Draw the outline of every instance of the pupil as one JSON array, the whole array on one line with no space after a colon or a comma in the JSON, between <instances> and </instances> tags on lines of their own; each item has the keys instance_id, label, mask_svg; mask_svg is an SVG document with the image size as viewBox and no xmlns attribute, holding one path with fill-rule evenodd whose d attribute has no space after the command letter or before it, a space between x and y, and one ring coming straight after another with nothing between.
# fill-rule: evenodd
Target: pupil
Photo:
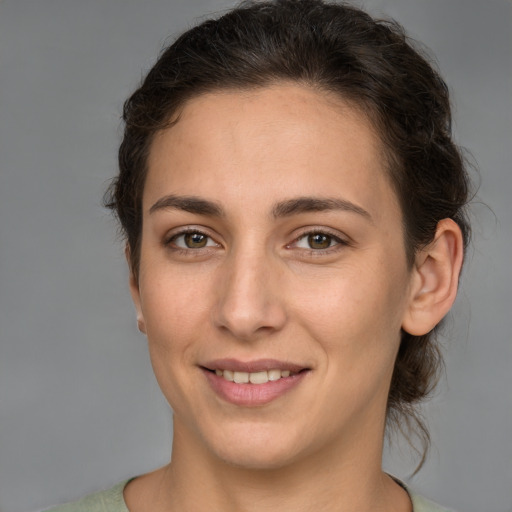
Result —
<instances>
[{"instance_id":1,"label":"pupil","mask_svg":"<svg viewBox=\"0 0 512 512\"><path fill-rule=\"evenodd\" d=\"M329 247L331 242L331 237L327 235L321 234L313 234L308 236L308 243L311 248L316 249L325 249Z\"/></svg>"},{"instance_id":2,"label":"pupil","mask_svg":"<svg viewBox=\"0 0 512 512\"><path fill-rule=\"evenodd\" d=\"M207 237L206 236L199 233L190 233L185 235L185 241L186 245L190 248L200 248L205 246L207 241Z\"/></svg>"}]
</instances>

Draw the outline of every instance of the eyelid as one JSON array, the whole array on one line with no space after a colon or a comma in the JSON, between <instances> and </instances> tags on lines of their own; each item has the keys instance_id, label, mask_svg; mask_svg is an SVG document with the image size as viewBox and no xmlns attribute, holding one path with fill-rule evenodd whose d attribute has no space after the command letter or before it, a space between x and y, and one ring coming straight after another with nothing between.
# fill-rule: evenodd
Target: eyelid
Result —
<instances>
[{"instance_id":1,"label":"eyelid","mask_svg":"<svg viewBox=\"0 0 512 512\"><path fill-rule=\"evenodd\" d=\"M325 249L300 249L319 255L339 250L339 246L352 246L352 241L348 236L330 228L323 226L312 226L306 227L297 235L293 239L290 243L286 244L286 249L292 249L297 242L305 237L315 234L323 234L328 236L338 243ZM218 242L216 238L209 233L210 230L194 225L175 228L163 238L163 245L172 249L171 250L189 252L187 251L197 252L203 250L213 249L211 245L200 248L193 248L171 247L172 242L181 236L191 233L197 233L208 237L218 247L222 247L222 244Z\"/></svg>"},{"instance_id":2,"label":"eyelid","mask_svg":"<svg viewBox=\"0 0 512 512\"><path fill-rule=\"evenodd\" d=\"M286 248L293 248L293 245L305 237L315 234L321 234L326 235L338 242L336 244L325 249L302 249L306 251L310 251L319 255L335 250L340 246L351 246L351 241L348 236L342 234L338 231L325 227L317 226L305 228L299 235L294 237L293 241L286 246Z\"/></svg>"},{"instance_id":3,"label":"eyelid","mask_svg":"<svg viewBox=\"0 0 512 512\"><path fill-rule=\"evenodd\" d=\"M191 226L185 226L187 227L176 228L167 233L163 240L163 246L170 247L174 250L191 251L197 252L201 249L205 250L213 248L210 246L206 246L202 248L195 248L171 247L171 246L172 242L181 236L192 233L200 234L205 236L214 242L219 248L221 245L208 231L208 230L201 227Z\"/></svg>"}]
</instances>

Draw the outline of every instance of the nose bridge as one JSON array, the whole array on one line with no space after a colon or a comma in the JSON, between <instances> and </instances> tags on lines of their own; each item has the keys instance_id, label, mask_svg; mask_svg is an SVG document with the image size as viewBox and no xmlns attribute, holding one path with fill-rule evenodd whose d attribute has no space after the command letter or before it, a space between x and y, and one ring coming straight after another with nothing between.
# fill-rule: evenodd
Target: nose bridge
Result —
<instances>
[{"instance_id":1,"label":"nose bridge","mask_svg":"<svg viewBox=\"0 0 512 512\"><path fill-rule=\"evenodd\" d=\"M264 332L269 332L281 329L286 320L286 312L279 291L280 276L282 272L277 259L273 257L260 241L260 243L243 246L233 247L223 264L223 269L219 278L218 296L215 311L215 322L218 327L230 331L233 336L240 339L249 339Z\"/></svg>"}]
</instances>

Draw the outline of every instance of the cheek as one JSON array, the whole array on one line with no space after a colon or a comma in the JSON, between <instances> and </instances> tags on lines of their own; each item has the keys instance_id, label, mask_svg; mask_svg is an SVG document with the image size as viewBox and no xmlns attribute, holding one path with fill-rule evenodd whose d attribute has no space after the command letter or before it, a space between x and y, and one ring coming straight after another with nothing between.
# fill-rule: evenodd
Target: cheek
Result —
<instances>
[{"instance_id":1,"label":"cheek","mask_svg":"<svg viewBox=\"0 0 512 512\"><path fill-rule=\"evenodd\" d=\"M176 393L175 383L180 382L179 375L189 368L192 360L195 343L203 330L205 317L208 313L208 309L202 300L201 288L199 284L185 277L164 271L158 272L153 271L142 274L140 283L142 311L145 321L150 357L156 377L164 393L168 399Z\"/></svg>"},{"instance_id":2,"label":"cheek","mask_svg":"<svg viewBox=\"0 0 512 512\"><path fill-rule=\"evenodd\" d=\"M395 354L400 338L400 328L405 302L405 274L394 270L389 261L384 265L382 261L361 265L348 265L334 274L309 279L294 291L294 295L302 299L296 303L297 314L305 328L309 330L313 338L319 340L325 352L342 354L343 361L351 361L363 359L371 359L373 355L380 354L387 359Z\"/></svg>"},{"instance_id":3,"label":"cheek","mask_svg":"<svg viewBox=\"0 0 512 512\"><path fill-rule=\"evenodd\" d=\"M186 342L188 332L197 333L204 315L208 310L205 302L207 295L207 286L200 272L193 273L175 269L163 258L154 258L146 264L146 268L141 273L140 282L141 304L150 342L170 349L178 343Z\"/></svg>"},{"instance_id":4,"label":"cheek","mask_svg":"<svg viewBox=\"0 0 512 512\"><path fill-rule=\"evenodd\" d=\"M194 337L197 338L201 330L198 323L191 318L190 311L179 299L178 295L167 290L158 297L154 296L151 301L146 302L146 320L149 355L154 374L161 391L174 413L183 418L190 416L190 412L195 407L189 401L190 389L190 372L194 351Z\"/></svg>"}]
</instances>

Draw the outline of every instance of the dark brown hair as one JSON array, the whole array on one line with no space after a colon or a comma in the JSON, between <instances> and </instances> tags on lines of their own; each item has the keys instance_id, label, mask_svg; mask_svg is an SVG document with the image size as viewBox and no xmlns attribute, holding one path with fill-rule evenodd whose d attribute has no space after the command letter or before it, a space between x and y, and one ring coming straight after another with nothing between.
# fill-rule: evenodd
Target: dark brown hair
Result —
<instances>
[{"instance_id":1,"label":"dark brown hair","mask_svg":"<svg viewBox=\"0 0 512 512\"><path fill-rule=\"evenodd\" d=\"M142 196L147 169L146 164L153 136L160 130L171 125L186 101L203 93L223 89L247 89L284 81L294 81L325 92L335 93L354 104L370 118L381 138L385 149L389 174L402 208L408 262L412 266L416 251L433 240L438 222L445 218L452 218L461 227L466 247L469 239L469 227L465 213L469 183L462 156L451 136L451 113L447 86L433 67L395 22L374 20L365 12L346 4L327 3L321 0L277 0L245 3L217 19L210 19L187 31L163 52L140 86L125 103L123 114L125 125L124 137L119 150L119 174L107 192L104 203L117 213L130 250L132 272L137 278L142 224ZM404 430L403 425L414 426L424 444L423 458L428 446L428 432L415 406L429 395L435 385L442 360L434 332L419 337L403 332L388 399L388 420Z\"/></svg>"}]
</instances>

